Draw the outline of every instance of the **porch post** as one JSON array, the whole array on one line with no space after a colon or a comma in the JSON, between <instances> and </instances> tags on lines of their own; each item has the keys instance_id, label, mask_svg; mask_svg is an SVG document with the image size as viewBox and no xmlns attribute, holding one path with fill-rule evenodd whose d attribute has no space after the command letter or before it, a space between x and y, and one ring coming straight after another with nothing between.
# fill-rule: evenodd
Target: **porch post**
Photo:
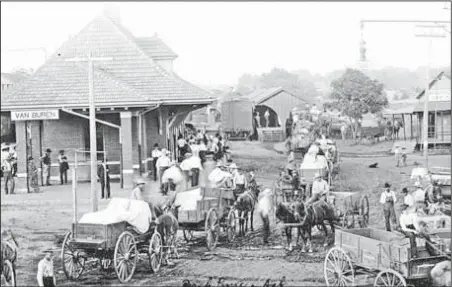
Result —
<instances>
[{"instance_id":1,"label":"porch post","mask_svg":"<svg viewBox=\"0 0 452 287\"><path fill-rule=\"evenodd\" d=\"M444 116L445 112L443 111L441 111L441 140L444 141Z\"/></svg>"},{"instance_id":2,"label":"porch post","mask_svg":"<svg viewBox=\"0 0 452 287\"><path fill-rule=\"evenodd\" d=\"M27 181L28 183L27 165L28 161L27 160L27 141L26 143L27 138L26 133L27 133L26 126L26 121L15 121L16 129L16 137L17 169L17 176L15 180L15 186L14 193L28 193L28 186Z\"/></svg>"},{"instance_id":3,"label":"porch post","mask_svg":"<svg viewBox=\"0 0 452 287\"><path fill-rule=\"evenodd\" d=\"M405 128L406 130L405 119L405 114L402 114L403 127L404 135L404 141L406 141L406 133Z\"/></svg>"},{"instance_id":4,"label":"porch post","mask_svg":"<svg viewBox=\"0 0 452 287\"><path fill-rule=\"evenodd\" d=\"M410 126L411 140L413 139L413 123L412 114L410 114Z\"/></svg>"},{"instance_id":5,"label":"porch post","mask_svg":"<svg viewBox=\"0 0 452 287\"><path fill-rule=\"evenodd\" d=\"M121 134L122 162L123 184L123 189L131 189L133 186L133 155L132 132L132 114L129 110L120 112L121 124Z\"/></svg>"},{"instance_id":6,"label":"porch post","mask_svg":"<svg viewBox=\"0 0 452 287\"><path fill-rule=\"evenodd\" d=\"M144 164L144 173L147 174L149 173L148 163L149 153L148 155L149 149L148 151L147 136L146 117L146 115L144 115L140 118L142 118L142 131L139 131L143 133L142 141Z\"/></svg>"}]
</instances>

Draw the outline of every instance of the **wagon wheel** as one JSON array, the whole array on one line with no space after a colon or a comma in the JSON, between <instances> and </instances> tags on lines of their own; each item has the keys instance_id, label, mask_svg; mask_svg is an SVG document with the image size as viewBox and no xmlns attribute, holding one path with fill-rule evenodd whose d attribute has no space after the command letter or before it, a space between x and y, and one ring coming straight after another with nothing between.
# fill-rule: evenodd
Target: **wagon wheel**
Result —
<instances>
[{"instance_id":1,"label":"wagon wheel","mask_svg":"<svg viewBox=\"0 0 452 287\"><path fill-rule=\"evenodd\" d=\"M183 233L184 239L185 239L187 243L191 241L193 238L193 232L192 230L184 229L183 228Z\"/></svg>"},{"instance_id":2,"label":"wagon wheel","mask_svg":"<svg viewBox=\"0 0 452 287\"><path fill-rule=\"evenodd\" d=\"M1 286L16 286L16 277L15 270L13 265L9 260L5 260L3 263L3 271L1 275Z\"/></svg>"},{"instance_id":3,"label":"wagon wheel","mask_svg":"<svg viewBox=\"0 0 452 287\"><path fill-rule=\"evenodd\" d=\"M227 237L229 242L233 242L235 238L236 234L236 219L235 210L231 209L229 212L227 220Z\"/></svg>"},{"instance_id":4,"label":"wagon wheel","mask_svg":"<svg viewBox=\"0 0 452 287\"><path fill-rule=\"evenodd\" d=\"M129 281L132 277L135 271L137 263L138 257L138 252L135 240L133 235L128 231L124 231L119 237L116 243L114 254L114 263L115 271L120 282L125 283Z\"/></svg>"},{"instance_id":5,"label":"wagon wheel","mask_svg":"<svg viewBox=\"0 0 452 287\"><path fill-rule=\"evenodd\" d=\"M360 221L360 227L363 228L367 227L368 226L369 218L369 201L367 196L365 195L363 195L360 199L359 207Z\"/></svg>"},{"instance_id":6,"label":"wagon wheel","mask_svg":"<svg viewBox=\"0 0 452 287\"><path fill-rule=\"evenodd\" d=\"M340 247L334 247L330 249L325 258L324 265L324 276L327 286L354 286L354 271L352 262L350 258Z\"/></svg>"},{"instance_id":7,"label":"wagon wheel","mask_svg":"<svg viewBox=\"0 0 452 287\"><path fill-rule=\"evenodd\" d=\"M397 286L403 287L407 286L406 281L400 274L392 270L387 269L389 270L384 270L377 274L373 287L374 286L390 286L399 287Z\"/></svg>"},{"instance_id":8,"label":"wagon wheel","mask_svg":"<svg viewBox=\"0 0 452 287\"><path fill-rule=\"evenodd\" d=\"M152 273L157 273L161 265L162 257L163 253L162 250L162 239L160 234L156 231L155 231L152 236L149 242L149 253L148 251L149 258L149 262Z\"/></svg>"},{"instance_id":9,"label":"wagon wheel","mask_svg":"<svg viewBox=\"0 0 452 287\"><path fill-rule=\"evenodd\" d=\"M348 209L343 216L342 221L342 227L345 228L354 228L355 222L354 218L354 214L352 210Z\"/></svg>"},{"instance_id":10,"label":"wagon wheel","mask_svg":"<svg viewBox=\"0 0 452 287\"><path fill-rule=\"evenodd\" d=\"M86 258L81 256L80 252L70 247L69 240L70 242L72 233L68 232L65 237L62 246L62 254L63 270L66 276L70 280L75 280L79 278L84 271Z\"/></svg>"},{"instance_id":11,"label":"wagon wheel","mask_svg":"<svg viewBox=\"0 0 452 287\"><path fill-rule=\"evenodd\" d=\"M205 221L206 241L208 250L211 250L215 248L219 238L220 228L220 222L217 211L213 208L211 208L208 212Z\"/></svg>"}]
</instances>

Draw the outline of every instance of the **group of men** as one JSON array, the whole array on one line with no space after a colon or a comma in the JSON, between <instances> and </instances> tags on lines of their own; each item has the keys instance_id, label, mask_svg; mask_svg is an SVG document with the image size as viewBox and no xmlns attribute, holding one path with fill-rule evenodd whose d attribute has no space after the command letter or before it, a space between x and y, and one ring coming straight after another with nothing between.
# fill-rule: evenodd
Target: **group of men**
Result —
<instances>
[{"instance_id":1,"label":"group of men","mask_svg":"<svg viewBox=\"0 0 452 287\"><path fill-rule=\"evenodd\" d=\"M397 226L396 228L403 233L410 239L411 251L411 257L416 258L417 254L416 237L424 238L426 242L426 249L433 257L437 252L434 247L433 243L428 232L426 222L419 220L419 216L424 216L430 213L433 207L439 207L444 204L441 190L434 181L430 177L428 185L425 190L419 180L414 183L414 189L411 193L407 188L403 188L402 193L404 197L400 208L401 214L399 217L398 227L397 224L397 218L395 208L395 204L397 201L396 193L392 190L390 183L385 183L383 191L380 198L380 202L383 206L386 230L391 232L391 222Z\"/></svg>"}]
</instances>

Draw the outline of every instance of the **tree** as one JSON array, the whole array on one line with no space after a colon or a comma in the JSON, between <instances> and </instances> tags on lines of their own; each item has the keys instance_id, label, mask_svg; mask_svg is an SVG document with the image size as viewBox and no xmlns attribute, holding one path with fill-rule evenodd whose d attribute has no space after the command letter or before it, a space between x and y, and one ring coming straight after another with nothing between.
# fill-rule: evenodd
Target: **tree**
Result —
<instances>
[{"instance_id":1,"label":"tree","mask_svg":"<svg viewBox=\"0 0 452 287\"><path fill-rule=\"evenodd\" d=\"M333 105L341 111L343 115L347 116L350 121L354 140L355 139L358 131L359 123L364 114L370 113L374 114L379 112L388 105L388 100L383 90L384 85L379 82L368 77L359 70L350 69L346 69L342 76L331 83L331 94L330 96L333 101Z\"/></svg>"}]
</instances>

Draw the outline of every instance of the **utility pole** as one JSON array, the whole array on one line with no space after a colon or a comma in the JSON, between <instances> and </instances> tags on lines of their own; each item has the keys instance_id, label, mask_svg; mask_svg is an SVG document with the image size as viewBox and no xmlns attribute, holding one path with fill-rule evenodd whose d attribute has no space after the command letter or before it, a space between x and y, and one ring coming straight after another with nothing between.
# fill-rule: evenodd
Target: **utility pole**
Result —
<instances>
[{"instance_id":1,"label":"utility pole","mask_svg":"<svg viewBox=\"0 0 452 287\"><path fill-rule=\"evenodd\" d=\"M66 59L66 61L71 62L88 62L88 70L89 92L89 113L90 135L90 143L91 173L91 188L92 210L94 212L98 211L97 192L96 188L97 186L97 145L96 134L97 136L96 127L95 107L94 86L94 79L93 62L98 61L110 61L113 59L111 58L92 57L92 56L90 51L88 58L78 58Z\"/></svg>"},{"instance_id":2,"label":"utility pole","mask_svg":"<svg viewBox=\"0 0 452 287\"><path fill-rule=\"evenodd\" d=\"M424 94L424 100L423 123L423 129L422 133L423 137L423 153L425 160L426 167L428 170L428 128L429 104L430 76L430 70L432 47L432 38L443 38L446 36L443 34L433 34L435 28L438 28L438 25L418 25L415 27L422 28L429 28L429 34L416 34L415 37L421 37L428 38L428 46L427 67L426 82L426 86Z\"/></svg>"}]
</instances>

